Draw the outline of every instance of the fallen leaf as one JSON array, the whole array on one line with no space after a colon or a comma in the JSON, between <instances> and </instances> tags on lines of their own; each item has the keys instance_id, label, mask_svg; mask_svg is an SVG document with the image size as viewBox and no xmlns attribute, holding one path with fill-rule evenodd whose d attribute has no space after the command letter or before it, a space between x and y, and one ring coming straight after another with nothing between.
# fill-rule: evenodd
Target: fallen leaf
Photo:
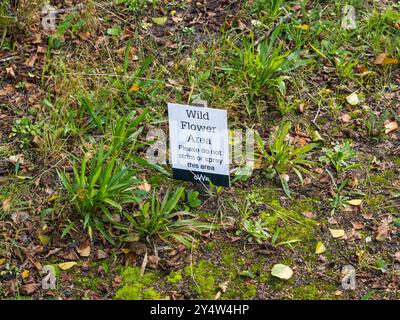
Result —
<instances>
[{"instance_id":1,"label":"fallen leaf","mask_svg":"<svg viewBox=\"0 0 400 320\"><path fill-rule=\"evenodd\" d=\"M378 228L376 233L375 238L377 241L383 241L388 237L390 228L388 224L381 224Z\"/></svg>"},{"instance_id":2,"label":"fallen leaf","mask_svg":"<svg viewBox=\"0 0 400 320\"><path fill-rule=\"evenodd\" d=\"M398 64L399 64L399 62L400 60L395 58L385 58L382 63L382 65Z\"/></svg>"},{"instance_id":3,"label":"fallen leaf","mask_svg":"<svg viewBox=\"0 0 400 320\"><path fill-rule=\"evenodd\" d=\"M147 267L154 269L156 269L158 266L158 262L159 264L160 258L158 256L152 255L153 256L148 256Z\"/></svg>"},{"instance_id":4,"label":"fallen leaf","mask_svg":"<svg viewBox=\"0 0 400 320\"><path fill-rule=\"evenodd\" d=\"M10 198L8 198L4 200L2 204L2 207L3 211L8 212L10 210L11 206L12 199Z\"/></svg>"},{"instance_id":5,"label":"fallen leaf","mask_svg":"<svg viewBox=\"0 0 400 320\"><path fill-rule=\"evenodd\" d=\"M374 61L374 64L377 65L384 65L397 64L400 62L399 59L387 57L387 53L380 53L382 54L378 55Z\"/></svg>"},{"instance_id":6,"label":"fallen leaf","mask_svg":"<svg viewBox=\"0 0 400 320\"><path fill-rule=\"evenodd\" d=\"M255 277L254 273L248 270L244 270L246 271L242 271L239 275L243 277L254 279Z\"/></svg>"},{"instance_id":7,"label":"fallen leaf","mask_svg":"<svg viewBox=\"0 0 400 320\"><path fill-rule=\"evenodd\" d=\"M7 75L13 78L16 78L16 76L13 66L9 67L7 67L6 70Z\"/></svg>"},{"instance_id":8,"label":"fallen leaf","mask_svg":"<svg viewBox=\"0 0 400 320\"><path fill-rule=\"evenodd\" d=\"M25 64L26 65L30 67L33 67L35 63L38 58L37 54L30 57L31 58L26 59Z\"/></svg>"},{"instance_id":9,"label":"fallen leaf","mask_svg":"<svg viewBox=\"0 0 400 320\"><path fill-rule=\"evenodd\" d=\"M357 206L362 205L360 204L364 201L361 199L351 199L353 200L349 200L348 203L349 204L353 206Z\"/></svg>"},{"instance_id":10,"label":"fallen leaf","mask_svg":"<svg viewBox=\"0 0 400 320\"><path fill-rule=\"evenodd\" d=\"M309 30L310 27L308 26L310 25L304 24L300 25L294 25L293 27L297 29L305 30Z\"/></svg>"},{"instance_id":11,"label":"fallen leaf","mask_svg":"<svg viewBox=\"0 0 400 320\"><path fill-rule=\"evenodd\" d=\"M23 155L21 154L17 154L19 155L14 155L9 157L9 161L14 164L19 163L20 165L24 165L25 164L25 160Z\"/></svg>"},{"instance_id":12,"label":"fallen leaf","mask_svg":"<svg viewBox=\"0 0 400 320\"><path fill-rule=\"evenodd\" d=\"M35 283L28 283L30 284L25 284L20 287L20 292L25 295L31 295L37 291L39 287L39 285Z\"/></svg>"},{"instance_id":13,"label":"fallen leaf","mask_svg":"<svg viewBox=\"0 0 400 320\"><path fill-rule=\"evenodd\" d=\"M349 114L344 114L340 116L339 115L339 120L342 122L346 123L350 122L352 118L351 117Z\"/></svg>"},{"instance_id":14,"label":"fallen leaf","mask_svg":"<svg viewBox=\"0 0 400 320\"><path fill-rule=\"evenodd\" d=\"M68 270L75 266L78 263L76 262L70 261L72 262L67 262L58 264L58 267L62 270Z\"/></svg>"},{"instance_id":15,"label":"fallen leaf","mask_svg":"<svg viewBox=\"0 0 400 320\"><path fill-rule=\"evenodd\" d=\"M146 192L150 192L151 190L151 185L145 180L144 179L144 183L138 187L140 191L141 190Z\"/></svg>"},{"instance_id":16,"label":"fallen leaf","mask_svg":"<svg viewBox=\"0 0 400 320\"><path fill-rule=\"evenodd\" d=\"M139 85L135 83L136 84L133 84L129 90L129 92L138 92L140 88L140 87Z\"/></svg>"},{"instance_id":17,"label":"fallen leaf","mask_svg":"<svg viewBox=\"0 0 400 320\"><path fill-rule=\"evenodd\" d=\"M317 254L321 254L325 252L326 251L326 247L325 246L322 242L318 242L316 246L315 253Z\"/></svg>"},{"instance_id":18,"label":"fallen leaf","mask_svg":"<svg viewBox=\"0 0 400 320\"><path fill-rule=\"evenodd\" d=\"M329 229L331 234L333 238L340 238L344 236L345 234L344 230L340 229Z\"/></svg>"},{"instance_id":19,"label":"fallen leaf","mask_svg":"<svg viewBox=\"0 0 400 320\"><path fill-rule=\"evenodd\" d=\"M376 57L373 63L376 65L381 65L386 57L387 57L387 54L386 53L382 53Z\"/></svg>"},{"instance_id":20,"label":"fallen leaf","mask_svg":"<svg viewBox=\"0 0 400 320\"><path fill-rule=\"evenodd\" d=\"M39 235L38 238L43 246L47 246L45 245L49 244L50 240L50 237L43 235Z\"/></svg>"},{"instance_id":21,"label":"fallen leaf","mask_svg":"<svg viewBox=\"0 0 400 320\"><path fill-rule=\"evenodd\" d=\"M6 96L10 95L15 92L15 87L13 85L9 84L7 85L1 89L0 90L0 96Z\"/></svg>"},{"instance_id":22,"label":"fallen leaf","mask_svg":"<svg viewBox=\"0 0 400 320\"><path fill-rule=\"evenodd\" d=\"M29 276L30 272L29 270L24 270L21 274L22 279L25 279Z\"/></svg>"},{"instance_id":23,"label":"fallen leaf","mask_svg":"<svg viewBox=\"0 0 400 320\"><path fill-rule=\"evenodd\" d=\"M104 259L108 257L108 254L104 251L100 249L100 250L97 251L97 260L99 260Z\"/></svg>"},{"instance_id":24,"label":"fallen leaf","mask_svg":"<svg viewBox=\"0 0 400 320\"><path fill-rule=\"evenodd\" d=\"M291 278L293 274L293 270L288 266L281 264L275 264L272 269L271 271L271 275L284 280L287 280Z\"/></svg>"},{"instance_id":25,"label":"fallen leaf","mask_svg":"<svg viewBox=\"0 0 400 320\"><path fill-rule=\"evenodd\" d=\"M41 33L35 33L30 41L33 44L40 44L42 40L41 37Z\"/></svg>"},{"instance_id":26,"label":"fallen leaf","mask_svg":"<svg viewBox=\"0 0 400 320\"><path fill-rule=\"evenodd\" d=\"M357 230L364 228L364 224L361 222L355 221L353 221L351 222L354 229Z\"/></svg>"},{"instance_id":27,"label":"fallen leaf","mask_svg":"<svg viewBox=\"0 0 400 320\"><path fill-rule=\"evenodd\" d=\"M354 93L350 94L350 95L346 97L347 102L351 105L355 106L355 105L359 104L360 101L358 95L355 93Z\"/></svg>"},{"instance_id":28,"label":"fallen leaf","mask_svg":"<svg viewBox=\"0 0 400 320\"><path fill-rule=\"evenodd\" d=\"M1 260L0 258L0 265L1 267L4 263L5 264L6 259L2 258Z\"/></svg>"},{"instance_id":29,"label":"fallen leaf","mask_svg":"<svg viewBox=\"0 0 400 320\"><path fill-rule=\"evenodd\" d=\"M165 16L163 17L156 17L152 18L152 21L158 25L162 25L161 26L166 24L167 20L167 17Z\"/></svg>"},{"instance_id":30,"label":"fallen leaf","mask_svg":"<svg viewBox=\"0 0 400 320\"><path fill-rule=\"evenodd\" d=\"M399 127L397 122L396 121L392 121L390 122L386 122L384 126L385 128L385 133L388 134L398 129Z\"/></svg>"},{"instance_id":31,"label":"fallen leaf","mask_svg":"<svg viewBox=\"0 0 400 320\"><path fill-rule=\"evenodd\" d=\"M91 35L91 33L89 32L83 32L79 33L79 38L80 36L81 40L86 41L90 39Z\"/></svg>"},{"instance_id":32,"label":"fallen leaf","mask_svg":"<svg viewBox=\"0 0 400 320\"><path fill-rule=\"evenodd\" d=\"M400 261L400 251L395 254L395 258L399 263Z\"/></svg>"},{"instance_id":33,"label":"fallen leaf","mask_svg":"<svg viewBox=\"0 0 400 320\"><path fill-rule=\"evenodd\" d=\"M309 211L305 211L307 212L303 212L303 215L308 218L313 219L315 219L315 215L311 212Z\"/></svg>"},{"instance_id":34,"label":"fallen leaf","mask_svg":"<svg viewBox=\"0 0 400 320\"><path fill-rule=\"evenodd\" d=\"M90 243L87 245L85 245L81 247L77 250L80 256L83 257L89 257L91 252L91 248Z\"/></svg>"}]
</instances>

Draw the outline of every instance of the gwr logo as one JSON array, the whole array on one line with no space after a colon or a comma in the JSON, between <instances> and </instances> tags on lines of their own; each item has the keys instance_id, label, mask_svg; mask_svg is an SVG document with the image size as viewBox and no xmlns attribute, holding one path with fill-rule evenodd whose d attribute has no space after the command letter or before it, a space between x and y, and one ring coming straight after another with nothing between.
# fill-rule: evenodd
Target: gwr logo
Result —
<instances>
[{"instance_id":1,"label":"gwr logo","mask_svg":"<svg viewBox=\"0 0 400 320\"><path fill-rule=\"evenodd\" d=\"M194 179L197 181L203 182L207 182L209 181L209 177L206 176L201 174L194 174Z\"/></svg>"}]
</instances>

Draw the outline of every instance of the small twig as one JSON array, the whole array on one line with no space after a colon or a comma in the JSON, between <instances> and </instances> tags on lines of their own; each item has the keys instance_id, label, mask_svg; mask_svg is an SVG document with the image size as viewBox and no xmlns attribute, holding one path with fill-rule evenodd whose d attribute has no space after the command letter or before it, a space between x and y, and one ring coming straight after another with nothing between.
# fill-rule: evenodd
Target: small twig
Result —
<instances>
[{"instance_id":1,"label":"small twig","mask_svg":"<svg viewBox=\"0 0 400 320\"><path fill-rule=\"evenodd\" d=\"M321 108L321 104L319 102L318 107L318 109L316 114L313 120L312 119L312 123L319 129L317 130L321 130L319 126L317 125L316 121L320 113Z\"/></svg>"},{"instance_id":2,"label":"small twig","mask_svg":"<svg viewBox=\"0 0 400 320\"><path fill-rule=\"evenodd\" d=\"M148 258L147 247L146 250L143 260L141 267L141 276L143 276L144 275L146 266L147 266Z\"/></svg>"}]
</instances>

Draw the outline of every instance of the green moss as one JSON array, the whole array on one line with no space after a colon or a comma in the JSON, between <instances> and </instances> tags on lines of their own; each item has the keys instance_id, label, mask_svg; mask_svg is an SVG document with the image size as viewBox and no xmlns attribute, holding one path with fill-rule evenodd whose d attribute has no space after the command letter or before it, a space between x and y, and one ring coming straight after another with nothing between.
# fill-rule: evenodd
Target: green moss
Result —
<instances>
[{"instance_id":1,"label":"green moss","mask_svg":"<svg viewBox=\"0 0 400 320\"><path fill-rule=\"evenodd\" d=\"M395 157L392 158L393 162L395 165L400 166L400 157L395 156Z\"/></svg>"},{"instance_id":2,"label":"green moss","mask_svg":"<svg viewBox=\"0 0 400 320\"><path fill-rule=\"evenodd\" d=\"M380 207L385 203L386 199L385 195L379 194L380 195L373 196L366 199L366 203L367 207L371 209L375 209Z\"/></svg>"},{"instance_id":3,"label":"green moss","mask_svg":"<svg viewBox=\"0 0 400 320\"><path fill-rule=\"evenodd\" d=\"M396 175L396 172L395 174L394 170L387 170L381 174L373 175L371 176L369 182L370 180L371 187L374 188L384 187L391 186L394 177L395 179Z\"/></svg>"},{"instance_id":4,"label":"green moss","mask_svg":"<svg viewBox=\"0 0 400 320\"><path fill-rule=\"evenodd\" d=\"M90 289L93 291L97 291L101 279L92 275L87 275L89 276L79 277L79 276L75 278L75 281L79 287L85 290Z\"/></svg>"},{"instance_id":5,"label":"green moss","mask_svg":"<svg viewBox=\"0 0 400 320\"><path fill-rule=\"evenodd\" d=\"M182 270L177 270L179 271L171 272L166 278L166 280L170 283L175 285L180 283L182 279Z\"/></svg>"},{"instance_id":6,"label":"green moss","mask_svg":"<svg viewBox=\"0 0 400 320\"><path fill-rule=\"evenodd\" d=\"M156 283L161 277L159 274L154 272L146 272L142 277L141 273L141 269L138 267L131 267L125 269L122 273L123 282L122 283L122 287L116 293L115 298L125 300L158 299L162 299L164 298L158 291L150 287Z\"/></svg>"},{"instance_id":7,"label":"green moss","mask_svg":"<svg viewBox=\"0 0 400 320\"><path fill-rule=\"evenodd\" d=\"M235 264L229 259L225 259L225 263L217 266L212 262L205 260L201 260L192 268L189 266L185 268L185 277L191 277L193 272L192 284L189 287L198 294L196 298L201 299L214 299L215 296L219 289L220 284L227 282L227 290L221 297L221 299L254 299L257 295L256 285L245 280L249 280L238 276L238 270L236 270Z\"/></svg>"},{"instance_id":8,"label":"green moss","mask_svg":"<svg viewBox=\"0 0 400 320\"><path fill-rule=\"evenodd\" d=\"M323 282L321 283L316 283L304 285L293 289L293 299L298 300L315 300L332 299L334 298L333 293L335 289L335 285Z\"/></svg>"},{"instance_id":9,"label":"green moss","mask_svg":"<svg viewBox=\"0 0 400 320\"><path fill-rule=\"evenodd\" d=\"M313 220L305 218L301 212L294 210L289 210L281 206L279 200L272 200L270 205L273 209L264 213L263 215L267 222L271 233L274 234L280 228L280 234L276 243L294 240L298 240L304 245L315 239L315 231L317 227L317 223ZM311 206L309 202L304 201L299 204L302 208L310 210Z\"/></svg>"}]
</instances>

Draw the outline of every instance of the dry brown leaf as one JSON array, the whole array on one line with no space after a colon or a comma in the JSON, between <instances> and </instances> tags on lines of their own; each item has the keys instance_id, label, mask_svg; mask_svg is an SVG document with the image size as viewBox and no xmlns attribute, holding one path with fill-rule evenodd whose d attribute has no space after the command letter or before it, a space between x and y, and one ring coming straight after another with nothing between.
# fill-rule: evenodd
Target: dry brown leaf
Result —
<instances>
[{"instance_id":1,"label":"dry brown leaf","mask_svg":"<svg viewBox=\"0 0 400 320\"><path fill-rule=\"evenodd\" d=\"M6 70L7 75L13 78L16 78L16 76L13 66L9 67L7 67Z\"/></svg>"},{"instance_id":2,"label":"dry brown leaf","mask_svg":"<svg viewBox=\"0 0 400 320\"><path fill-rule=\"evenodd\" d=\"M311 212L309 211L305 211L307 212L303 212L303 215L308 218L313 219L315 219L315 215Z\"/></svg>"},{"instance_id":3,"label":"dry brown leaf","mask_svg":"<svg viewBox=\"0 0 400 320\"><path fill-rule=\"evenodd\" d=\"M42 39L41 38L41 33L35 33L33 36L31 41L30 42L34 44L37 44L41 43Z\"/></svg>"},{"instance_id":4,"label":"dry brown leaf","mask_svg":"<svg viewBox=\"0 0 400 320\"><path fill-rule=\"evenodd\" d=\"M397 122L395 121L391 121L389 122L385 122L385 126L384 124L385 129L385 133L388 134L398 129L399 127Z\"/></svg>"},{"instance_id":5,"label":"dry brown leaf","mask_svg":"<svg viewBox=\"0 0 400 320\"><path fill-rule=\"evenodd\" d=\"M344 114L340 116L339 115L339 120L342 122L346 123L350 122L352 118L351 117L349 114Z\"/></svg>"},{"instance_id":6,"label":"dry brown leaf","mask_svg":"<svg viewBox=\"0 0 400 320\"><path fill-rule=\"evenodd\" d=\"M79 36L81 40L86 41L90 39L91 35L91 33L89 32L82 32L78 34L80 35Z\"/></svg>"},{"instance_id":7,"label":"dry brown leaf","mask_svg":"<svg viewBox=\"0 0 400 320\"><path fill-rule=\"evenodd\" d=\"M357 230L364 228L365 225L361 222L355 221L353 221L351 222L354 229Z\"/></svg>"},{"instance_id":8,"label":"dry brown leaf","mask_svg":"<svg viewBox=\"0 0 400 320\"><path fill-rule=\"evenodd\" d=\"M399 63L399 59L388 57L387 58L387 53L380 53L382 54L378 55L374 61L374 64L377 65L382 65L397 64Z\"/></svg>"},{"instance_id":9,"label":"dry brown leaf","mask_svg":"<svg viewBox=\"0 0 400 320\"><path fill-rule=\"evenodd\" d=\"M108 255L105 251L100 249L100 250L97 251L97 260L99 260L104 259L108 257Z\"/></svg>"},{"instance_id":10,"label":"dry brown leaf","mask_svg":"<svg viewBox=\"0 0 400 320\"><path fill-rule=\"evenodd\" d=\"M159 264L160 258L158 256L152 255L153 256L148 256L148 260L147 267L154 269L156 269L158 266L158 262Z\"/></svg>"},{"instance_id":11,"label":"dry brown leaf","mask_svg":"<svg viewBox=\"0 0 400 320\"><path fill-rule=\"evenodd\" d=\"M29 284L25 284L20 287L20 292L25 295L31 295L36 292L39 288L39 285L35 283L27 283Z\"/></svg>"},{"instance_id":12,"label":"dry brown leaf","mask_svg":"<svg viewBox=\"0 0 400 320\"><path fill-rule=\"evenodd\" d=\"M14 212L11 216L11 218L15 224L19 224L26 221L29 217L29 214L26 212Z\"/></svg>"},{"instance_id":13,"label":"dry brown leaf","mask_svg":"<svg viewBox=\"0 0 400 320\"><path fill-rule=\"evenodd\" d=\"M83 246L78 249L78 252L81 257L89 257L91 252L91 248L90 244L86 245Z\"/></svg>"},{"instance_id":14,"label":"dry brown leaf","mask_svg":"<svg viewBox=\"0 0 400 320\"><path fill-rule=\"evenodd\" d=\"M5 88L0 89L0 96L6 96L10 95L15 92L15 87L13 85L9 84L4 87Z\"/></svg>"},{"instance_id":15,"label":"dry brown leaf","mask_svg":"<svg viewBox=\"0 0 400 320\"><path fill-rule=\"evenodd\" d=\"M8 198L4 200L2 204L2 207L3 211L8 212L10 210L11 206L11 204L12 198Z\"/></svg>"},{"instance_id":16,"label":"dry brown leaf","mask_svg":"<svg viewBox=\"0 0 400 320\"><path fill-rule=\"evenodd\" d=\"M388 224L381 224L378 228L376 233L375 238L377 241L384 241L389 235L390 228Z\"/></svg>"},{"instance_id":17,"label":"dry brown leaf","mask_svg":"<svg viewBox=\"0 0 400 320\"><path fill-rule=\"evenodd\" d=\"M376 65L381 65L386 57L387 57L387 54L386 53L382 53L376 57L373 63Z\"/></svg>"},{"instance_id":18,"label":"dry brown leaf","mask_svg":"<svg viewBox=\"0 0 400 320\"><path fill-rule=\"evenodd\" d=\"M400 261L400 251L395 254L395 258L399 263Z\"/></svg>"}]
</instances>

